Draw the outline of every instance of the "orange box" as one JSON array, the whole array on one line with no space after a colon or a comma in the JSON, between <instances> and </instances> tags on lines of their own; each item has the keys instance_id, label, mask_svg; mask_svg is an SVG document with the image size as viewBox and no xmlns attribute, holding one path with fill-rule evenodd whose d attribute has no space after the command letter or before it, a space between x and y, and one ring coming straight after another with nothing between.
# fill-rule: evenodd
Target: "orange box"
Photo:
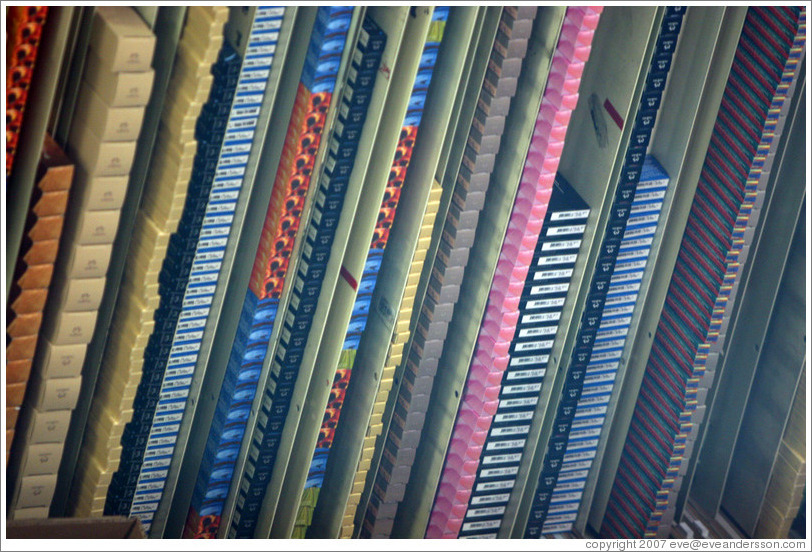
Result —
<instances>
[{"instance_id":1,"label":"orange box","mask_svg":"<svg viewBox=\"0 0 812 552\"><path fill-rule=\"evenodd\" d=\"M53 239L51 240L44 240L31 243L28 249L22 257L23 261L28 265L49 264L53 264L56 260L59 247L59 239Z\"/></svg>"},{"instance_id":2,"label":"orange box","mask_svg":"<svg viewBox=\"0 0 812 552\"><path fill-rule=\"evenodd\" d=\"M44 309L48 294L48 289L27 289L21 291L17 297L11 301L10 308L17 314L25 314L35 312L40 312Z\"/></svg>"},{"instance_id":3,"label":"orange box","mask_svg":"<svg viewBox=\"0 0 812 552\"><path fill-rule=\"evenodd\" d=\"M6 386L6 407L13 407L22 405L27 385L27 382L22 382L18 383L12 384Z\"/></svg>"},{"instance_id":4,"label":"orange box","mask_svg":"<svg viewBox=\"0 0 812 552\"><path fill-rule=\"evenodd\" d=\"M28 359L32 359L35 353L38 335L35 335L15 338L7 345L6 360L10 361Z\"/></svg>"},{"instance_id":5,"label":"orange box","mask_svg":"<svg viewBox=\"0 0 812 552\"><path fill-rule=\"evenodd\" d=\"M38 334L42 320L42 311L28 314L16 315L7 326L7 336L14 338Z\"/></svg>"},{"instance_id":6,"label":"orange box","mask_svg":"<svg viewBox=\"0 0 812 552\"><path fill-rule=\"evenodd\" d=\"M47 288L50 284L54 268L54 264L27 265L24 273L20 276L17 282L21 289L32 289Z\"/></svg>"},{"instance_id":7,"label":"orange box","mask_svg":"<svg viewBox=\"0 0 812 552\"><path fill-rule=\"evenodd\" d=\"M57 239L60 237L64 220L64 215L57 215L53 216L39 217L33 224L26 235L34 242Z\"/></svg>"},{"instance_id":8,"label":"orange box","mask_svg":"<svg viewBox=\"0 0 812 552\"><path fill-rule=\"evenodd\" d=\"M6 430L14 430L20 411L20 407L6 407Z\"/></svg>"}]
</instances>

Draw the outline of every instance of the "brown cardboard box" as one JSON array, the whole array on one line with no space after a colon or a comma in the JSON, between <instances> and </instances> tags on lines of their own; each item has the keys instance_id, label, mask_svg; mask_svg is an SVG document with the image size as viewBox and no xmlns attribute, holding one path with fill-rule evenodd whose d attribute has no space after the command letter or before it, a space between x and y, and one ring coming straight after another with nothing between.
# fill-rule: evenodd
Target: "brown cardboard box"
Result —
<instances>
[{"instance_id":1,"label":"brown cardboard box","mask_svg":"<svg viewBox=\"0 0 812 552\"><path fill-rule=\"evenodd\" d=\"M17 283L22 290L29 289L47 288L50 284L54 268L53 263L26 266L23 273L19 276Z\"/></svg>"},{"instance_id":2,"label":"brown cardboard box","mask_svg":"<svg viewBox=\"0 0 812 552\"><path fill-rule=\"evenodd\" d=\"M90 538L111 539L127 539L146 538L138 518L127 518L119 516L111 516L100 518L55 518L43 520L10 520L7 524L7 538L12 539L49 538L62 539L86 539Z\"/></svg>"},{"instance_id":3,"label":"brown cardboard box","mask_svg":"<svg viewBox=\"0 0 812 552\"><path fill-rule=\"evenodd\" d=\"M36 312L34 313L17 315L7 324L7 335L13 338L37 334L41 325L42 317L42 312Z\"/></svg>"}]
</instances>

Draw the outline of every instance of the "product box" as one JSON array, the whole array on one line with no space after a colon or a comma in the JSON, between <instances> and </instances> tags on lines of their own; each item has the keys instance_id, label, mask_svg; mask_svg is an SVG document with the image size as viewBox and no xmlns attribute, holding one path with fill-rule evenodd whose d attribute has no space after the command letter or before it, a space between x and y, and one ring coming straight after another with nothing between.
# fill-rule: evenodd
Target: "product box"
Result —
<instances>
[{"instance_id":1,"label":"product box","mask_svg":"<svg viewBox=\"0 0 812 552\"><path fill-rule=\"evenodd\" d=\"M78 124L92 128L102 141L107 142L134 141L138 138L143 120L145 108L140 106L130 107L110 107L88 84L83 83L80 88L74 116Z\"/></svg>"},{"instance_id":2,"label":"product box","mask_svg":"<svg viewBox=\"0 0 812 552\"><path fill-rule=\"evenodd\" d=\"M89 176L119 176L128 175L131 169L136 147L137 141L113 142L105 142L91 125L78 125L73 125L69 140L69 151L82 166Z\"/></svg>"},{"instance_id":3,"label":"product box","mask_svg":"<svg viewBox=\"0 0 812 552\"><path fill-rule=\"evenodd\" d=\"M154 71L150 68L144 71L134 72L114 72L106 69L102 60L94 49L90 49L85 64L84 81L98 96L104 103L111 107L125 107L146 106L149 101L154 79Z\"/></svg>"},{"instance_id":4,"label":"product box","mask_svg":"<svg viewBox=\"0 0 812 552\"><path fill-rule=\"evenodd\" d=\"M98 57L105 72L138 72L149 71L155 47L155 38L152 32L133 8L122 6L101 6L96 8L90 34L90 48Z\"/></svg>"}]
</instances>

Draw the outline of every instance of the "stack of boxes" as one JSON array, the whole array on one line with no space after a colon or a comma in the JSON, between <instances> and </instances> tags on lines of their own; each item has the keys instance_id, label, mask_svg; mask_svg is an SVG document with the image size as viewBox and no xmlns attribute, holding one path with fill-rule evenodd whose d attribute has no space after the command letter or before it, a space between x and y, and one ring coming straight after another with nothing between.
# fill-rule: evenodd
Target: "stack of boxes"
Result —
<instances>
[{"instance_id":1,"label":"stack of boxes","mask_svg":"<svg viewBox=\"0 0 812 552\"><path fill-rule=\"evenodd\" d=\"M153 316L158 304L158 274L168 246L170 233L176 230L180 217L174 205L183 205L191 171L191 160L182 153L196 148L197 142L184 131L194 127L200 107L195 105L194 98L207 97L212 84L211 65L223 42L222 27L228 15L228 8L191 7L174 66L173 76L168 89L162 118L140 209L136 219L130 254L123 277L110 338L105 353L89 418L93 423L89 425L75 475L72 514L79 516L101 516L111 476L119 467L121 437L125 426L132 419L134 391L141 378L146 341L154 328ZM146 85L146 75L137 73L117 73L112 78L128 81L123 90L129 94L129 103L123 95L111 102L122 106L133 102L139 76ZM91 64L85 76L86 81L97 83L101 77L97 64ZM102 99L111 98L109 90Z\"/></svg>"},{"instance_id":2,"label":"stack of boxes","mask_svg":"<svg viewBox=\"0 0 812 552\"><path fill-rule=\"evenodd\" d=\"M394 324L394 331L382 372L378 392L372 410L366 433L361 457L358 464L352 489L344 513L344 519L340 534L340 538L352 538L354 531L356 514L375 450L376 442L381 433L383 425L383 416L393 383L396 369L402 362L404 348L411 335L410 324L414 317L413 310L418 284L423 270L425 258L429 247L442 192L440 184L435 180L431 189L419 233L417 245L409 270L400 309ZM406 401L410 400L412 395L406 394Z\"/></svg>"},{"instance_id":3,"label":"stack of boxes","mask_svg":"<svg viewBox=\"0 0 812 552\"><path fill-rule=\"evenodd\" d=\"M76 180L65 222L64 235L55 269L52 291L46 308L30 394L31 415L27 433L28 459L43 446L41 433L56 424L66 431L81 388L81 371L86 348L93 335L119 219L146 105L151 92L153 73L150 67L155 41L153 33L132 9L123 7L101 7L96 10L91 30L89 53L67 150L76 162ZM35 472L24 459L22 466L22 486L18 500L12 502L12 509L38 506L43 509L36 515L45 517L52 497L64 441L62 432L59 441L49 437L47 462L40 456ZM29 494L37 494L37 502L31 502Z\"/></svg>"},{"instance_id":4,"label":"stack of boxes","mask_svg":"<svg viewBox=\"0 0 812 552\"><path fill-rule=\"evenodd\" d=\"M45 305L48 294L58 250L68 196L74 173L74 166L50 137L46 136L39 172L41 176L33 196L25 235L9 296L7 316L6 379L6 449L7 459L10 452L34 358ZM68 427L66 422L58 427L62 440ZM20 439L22 447L26 441L24 433ZM36 442L43 443L51 441L37 438ZM52 439L54 432L48 432Z\"/></svg>"},{"instance_id":5,"label":"stack of boxes","mask_svg":"<svg viewBox=\"0 0 812 552\"><path fill-rule=\"evenodd\" d=\"M383 457L371 491L368 508L358 520L362 525L360 532L362 537L385 538L391 534L397 509L404 496L406 484L409 480L417 446L421 436L429 399L450 322L453 315L468 258L500 144L512 98L515 94L519 76L536 12L534 7L505 7L501 18L467 143L437 255L433 263L430 281L410 345L405 351L406 365L390 429L383 447ZM375 437L374 426L369 426L369 435Z\"/></svg>"}]
</instances>

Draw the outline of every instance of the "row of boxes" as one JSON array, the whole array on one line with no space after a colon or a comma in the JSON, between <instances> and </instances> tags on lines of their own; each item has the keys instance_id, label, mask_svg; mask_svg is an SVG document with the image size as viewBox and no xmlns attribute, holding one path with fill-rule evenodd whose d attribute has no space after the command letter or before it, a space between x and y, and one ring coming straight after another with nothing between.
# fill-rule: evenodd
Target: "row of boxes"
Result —
<instances>
[{"instance_id":1,"label":"row of boxes","mask_svg":"<svg viewBox=\"0 0 812 552\"><path fill-rule=\"evenodd\" d=\"M388 435L384 436L379 469L370 492L369 505L360 519L360 536L370 538L388 537L391 533L395 516L410 476L439 360L452 316L475 233L504 129L504 124L516 86L536 10L530 7L504 9L467 141L467 145L447 217L442 221L444 230L436 258L424 268L432 272L426 295L409 347L403 356L406 366L398 395L386 400L397 400Z\"/></svg>"},{"instance_id":2,"label":"row of boxes","mask_svg":"<svg viewBox=\"0 0 812 552\"><path fill-rule=\"evenodd\" d=\"M470 536L496 537L513 486L558 326L558 305L550 312L521 312L526 303L565 298L586 223L590 207L556 174L571 113L577 103L580 77L591 50L592 38L601 13L600 9L568 8L565 14L559 39L552 57L548 85L543 94L513 207L489 292L488 301L478 336L426 534L429 538ZM560 266L545 264L566 257Z\"/></svg>"},{"instance_id":3,"label":"row of boxes","mask_svg":"<svg viewBox=\"0 0 812 552\"><path fill-rule=\"evenodd\" d=\"M250 290L259 300L246 341L235 342L233 351L240 351L238 370L243 371L254 369L248 387L253 396L257 389L258 371L271 351L269 340L278 322L284 325L267 385L263 392L261 411L254 433L245 471L241 474L237 507L227 534L241 538L253 538L267 483L272 472L282 430L302 357L301 343L306 339L311 324L357 148L358 130L363 123L369 99L364 83L371 88L369 77L377 68L384 40L365 24L355 54L356 79L349 79L340 102L333 101L337 77L353 13L352 8L323 7L318 10L316 25L310 38L307 63L304 68L277 176L278 187L286 194L276 211L272 200L266 219L266 227L273 242L261 243L254 266L257 279L262 272L264 287ZM280 316L278 310L286 278L296 275L287 314ZM305 238L296 274L287 274L295 242L301 235ZM302 207L310 193L315 193L309 221L302 220ZM326 159L316 171L316 162L321 149L327 149ZM326 126L334 109L338 111L332 130ZM233 468L230 464L226 484L232 484ZM218 517L223 508L221 503L213 505ZM246 429L242 420L236 427L242 433ZM321 143L326 131L331 138ZM292 352L298 344L298 355ZM312 179L314 172L321 178Z\"/></svg>"},{"instance_id":4,"label":"row of boxes","mask_svg":"<svg viewBox=\"0 0 812 552\"><path fill-rule=\"evenodd\" d=\"M676 501L705 411L705 399L713 381L737 290L742 266L746 261L777 145L772 136L781 130L789 105L789 91L794 82L803 48L805 16L799 7L789 11L792 17L762 8L749 9L721 104L662 312L600 533L612 537L665 537L669 533L675 513ZM774 55L753 57L753 52L773 51ZM747 123L740 118L743 111L750 114ZM779 52L772 50L775 44L783 44ZM669 36L665 26L661 35Z\"/></svg>"},{"instance_id":5,"label":"row of boxes","mask_svg":"<svg viewBox=\"0 0 812 552\"><path fill-rule=\"evenodd\" d=\"M340 534L340 538L351 538L355 530L355 518L375 450L376 441L380 438L383 422L383 415L394 381L394 375L397 368L402 363L404 347L411 337L410 324L420 313L413 313L415 298L419 279L424 268L442 192L440 184L436 180L430 190L426 207L418 235L418 241L412 261L410 265L400 309L395 319L393 334L381 375L379 387L365 435L360 459L356 471L353 486L344 511L344 517Z\"/></svg>"},{"instance_id":6,"label":"row of boxes","mask_svg":"<svg viewBox=\"0 0 812 552\"><path fill-rule=\"evenodd\" d=\"M576 419L577 413L594 407L601 410L609 400L625 343L625 334L629 327L653 234L656 229L668 176L653 158L645 158L681 26L685 8L667 8L663 20L627 151L594 274L592 278L575 345L567 371L567 382L554 423L554 432L549 443L525 534L529 537L538 537L542 534L567 532L571 529L577 514L591 462L586 456L595 454L606 413ZM619 254L625 240L637 245L633 258L627 261L628 253ZM579 459L572 465L561 460L577 452ZM562 481L558 482L559 472L565 472Z\"/></svg>"},{"instance_id":7,"label":"row of boxes","mask_svg":"<svg viewBox=\"0 0 812 552\"><path fill-rule=\"evenodd\" d=\"M554 424L554 432L536 492L528 536L570 531L580 506L580 500L598 443L633 313L669 181L666 174L652 157L644 162L622 240L603 244L604 250L611 248L617 252L602 308L589 297L586 310L591 321L594 317L600 320L597 326L583 324L577 338L572 364L578 362L584 349L588 347L590 352L589 360L568 372L565 387L565 397L560 404Z\"/></svg>"},{"instance_id":8,"label":"row of boxes","mask_svg":"<svg viewBox=\"0 0 812 552\"><path fill-rule=\"evenodd\" d=\"M176 196L184 197L190 175L177 165L191 165L178 152L191 145L181 129L189 124L184 117L180 128L172 127L162 118L140 209L136 217L134 234L112 326L113 330L102 360L98 391L94 396L89 417L88 437L80 452L71 504L73 516L102 516L112 474L118 470L124 427L133 417L134 388L140 380L146 342L154 327L153 314L158 305L157 274L165 256L170 234L176 228L180 217L166 216L166 211L155 207L170 205ZM195 110L190 101L184 102L177 97L207 95L211 86L210 57L214 56L222 43L222 27L228 13L226 8L190 7L165 102L174 108L173 113ZM114 88L100 88L97 94L101 100L125 107L146 99L139 86L149 82L147 74L122 72L105 77L116 83ZM85 79L93 84L101 78L93 62L95 54L91 52ZM185 47L194 37L200 47L194 50ZM192 75L181 69L198 65L198 70ZM206 47L201 46L203 39L210 41ZM191 139L192 148L197 144Z\"/></svg>"},{"instance_id":9,"label":"row of boxes","mask_svg":"<svg viewBox=\"0 0 812 552\"><path fill-rule=\"evenodd\" d=\"M431 21L412 88L407 111L400 132L400 136L395 152L362 274L359 283L348 326L330 394L310 468L299 515L309 516L317 505L318 493L322 485L334 437L336 433L355 362L368 320L373 295L383 260L391 229L396 217L402 190L408 171L418 134L427 95L434 72L438 52L445 30L445 23L448 17L449 7L435 7L432 12ZM305 527L310 525L309 520L299 525Z\"/></svg>"},{"instance_id":10,"label":"row of boxes","mask_svg":"<svg viewBox=\"0 0 812 552\"><path fill-rule=\"evenodd\" d=\"M31 201L31 208L9 297L6 357L6 454L8 460L33 366L46 302L48 297L63 228L64 216L74 175L74 166L52 139L47 134L38 171L39 179ZM20 439L20 448L26 444Z\"/></svg>"},{"instance_id":11,"label":"row of boxes","mask_svg":"<svg viewBox=\"0 0 812 552\"><path fill-rule=\"evenodd\" d=\"M74 112L74 122L68 141L68 152L77 163L75 180L65 221L64 234L42 330L42 339L38 348L38 356L42 361L33 383L31 406L37 413L48 410L59 411L67 424L78 399L82 381L81 370L84 352L93 335L98 310L105 287L105 278L118 226L121 206L125 195L144 112L152 87L153 73L150 67L155 41L154 35L133 9L122 7L100 7L95 10L89 41L90 52ZM24 489L30 477L55 479L64 442L47 444L52 453L53 462L44 462L39 457L37 473L33 475L24 461L21 482ZM54 489L50 485L38 494L38 507L49 506ZM122 80L114 75L123 72L135 73ZM29 449L41 446L29 440ZM18 502L12 509L24 507Z\"/></svg>"}]
</instances>

